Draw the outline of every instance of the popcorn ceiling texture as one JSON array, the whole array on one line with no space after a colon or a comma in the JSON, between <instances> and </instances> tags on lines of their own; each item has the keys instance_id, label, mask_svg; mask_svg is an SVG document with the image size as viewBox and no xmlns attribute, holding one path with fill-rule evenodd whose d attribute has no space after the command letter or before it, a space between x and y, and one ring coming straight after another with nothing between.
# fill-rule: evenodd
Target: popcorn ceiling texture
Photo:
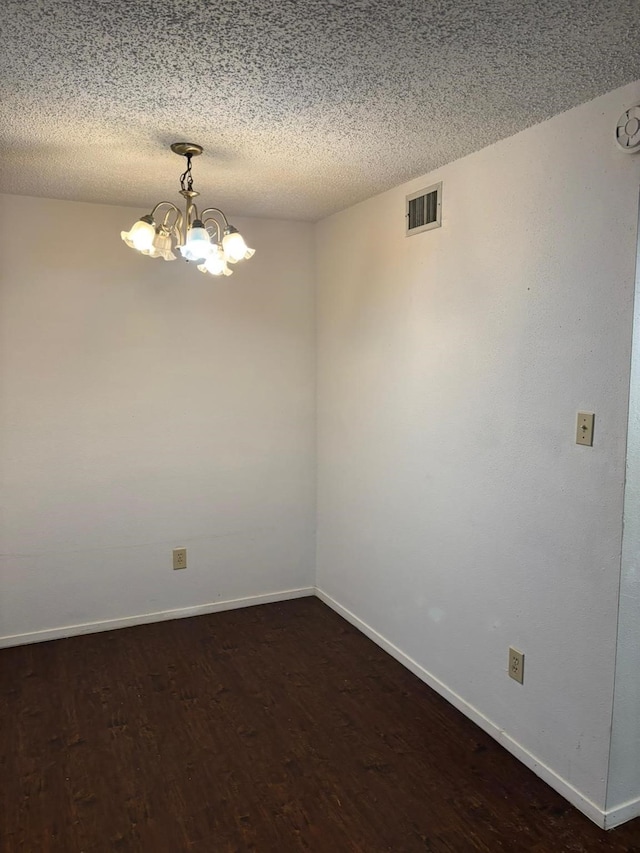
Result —
<instances>
[{"instance_id":1,"label":"popcorn ceiling texture","mask_svg":"<svg viewBox=\"0 0 640 853\"><path fill-rule=\"evenodd\" d=\"M205 201L237 214L314 220L449 162L582 102L640 77L640 5L637 0L370 0L236 0L177 2L162 0L4 0L1 24L0 83L0 190L11 193L137 206L145 210L161 198L177 201L178 178L184 163L167 149L172 140L196 141L205 147L205 155L194 161L195 185Z\"/></svg>"}]
</instances>

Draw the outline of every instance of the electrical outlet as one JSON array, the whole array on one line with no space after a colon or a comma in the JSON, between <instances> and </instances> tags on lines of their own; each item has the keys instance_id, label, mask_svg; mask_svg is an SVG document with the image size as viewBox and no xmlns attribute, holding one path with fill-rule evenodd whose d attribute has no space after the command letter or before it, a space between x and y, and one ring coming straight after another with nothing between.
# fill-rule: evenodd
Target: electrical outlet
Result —
<instances>
[{"instance_id":1,"label":"electrical outlet","mask_svg":"<svg viewBox=\"0 0 640 853\"><path fill-rule=\"evenodd\" d=\"M509 649L508 672L509 676L521 684L523 684L524 668L524 653L510 647Z\"/></svg>"},{"instance_id":2,"label":"electrical outlet","mask_svg":"<svg viewBox=\"0 0 640 853\"><path fill-rule=\"evenodd\" d=\"M173 551L173 570L186 569L187 567L187 548L175 548Z\"/></svg>"}]
</instances>

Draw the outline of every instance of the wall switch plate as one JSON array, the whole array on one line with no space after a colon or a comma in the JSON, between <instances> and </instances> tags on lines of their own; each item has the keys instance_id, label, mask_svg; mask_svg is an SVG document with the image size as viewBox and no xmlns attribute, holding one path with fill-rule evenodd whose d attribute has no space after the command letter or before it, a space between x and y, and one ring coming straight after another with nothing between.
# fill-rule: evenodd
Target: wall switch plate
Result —
<instances>
[{"instance_id":1,"label":"wall switch plate","mask_svg":"<svg viewBox=\"0 0 640 853\"><path fill-rule=\"evenodd\" d=\"M579 412L577 416L577 420L576 443L582 445L589 446L593 446L594 413Z\"/></svg>"},{"instance_id":2,"label":"wall switch plate","mask_svg":"<svg viewBox=\"0 0 640 853\"><path fill-rule=\"evenodd\" d=\"M510 647L509 652L508 673L511 678L523 685L524 667L524 653Z\"/></svg>"},{"instance_id":3,"label":"wall switch plate","mask_svg":"<svg viewBox=\"0 0 640 853\"><path fill-rule=\"evenodd\" d=\"M186 569L187 567L187 548L175 548L173 551L173 570Z\"/></svg>"}]
</instances>

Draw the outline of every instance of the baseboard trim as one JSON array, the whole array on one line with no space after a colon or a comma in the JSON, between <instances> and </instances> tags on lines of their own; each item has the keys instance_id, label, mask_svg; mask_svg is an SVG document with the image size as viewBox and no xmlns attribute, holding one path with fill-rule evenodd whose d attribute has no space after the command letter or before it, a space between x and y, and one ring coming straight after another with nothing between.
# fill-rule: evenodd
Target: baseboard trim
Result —
<instances>
[{"instance_id":1,"label":"baseboard trim","mask_svg":"<svg viewBox=\"0 0 640 853\"><path fill-rule=\"evenodd\" d=\"M636 798L613 808L609 809L605 812L604 825L604 829L612 829L635 818L640 817L640 798Z\"/></svg>"},{"instance_id":2,"label":"baseboard trim","mask_svg":"<svg viewBox=\"0 0 640 853\"><path fill-rule=\"evenodd\" d=\"M315 595L315 587L305 587L241 598L207 603L188 607L134 615L122 618L79 624L21 634L0 637L0 648L8 647L46 641L79 635L94 633L162 621L186 618L223 611Z\"/></svg>"},{"instance_id":3,"label":"baseboard trim","mask_svg":"<svg viewBox=\"0 0 640 853\"><path fill-rule=\"evenodd\" d=\"M633 808L638 809L640 802L633 801L609 812L605 812L592 801L583 795L566 780L541 761L497 725L373 628L321 589L316 587L316 596L387 652L459 710L502 745L526 766L602 829L612 828L634 816ZM615 812L617 823L609 822Z\"/></svg>"}]
</instances>

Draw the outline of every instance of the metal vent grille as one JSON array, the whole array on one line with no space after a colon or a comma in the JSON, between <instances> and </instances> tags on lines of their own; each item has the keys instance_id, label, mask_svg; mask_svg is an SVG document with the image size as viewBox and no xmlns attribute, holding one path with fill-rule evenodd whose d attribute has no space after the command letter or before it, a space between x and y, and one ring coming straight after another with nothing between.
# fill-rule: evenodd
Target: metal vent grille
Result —
<instances>
[{"instance_id":1,"label":"metal vent grille","mask_svg":"<svg viewBox=\"0 0 640 853\"><path fill-rule=\"evenodd\" d=\"M406 235L410 235L442 226L441 225L441 206L442 184L441 182L411 195L406 196Z\"/></svg>"}]
</instances>

